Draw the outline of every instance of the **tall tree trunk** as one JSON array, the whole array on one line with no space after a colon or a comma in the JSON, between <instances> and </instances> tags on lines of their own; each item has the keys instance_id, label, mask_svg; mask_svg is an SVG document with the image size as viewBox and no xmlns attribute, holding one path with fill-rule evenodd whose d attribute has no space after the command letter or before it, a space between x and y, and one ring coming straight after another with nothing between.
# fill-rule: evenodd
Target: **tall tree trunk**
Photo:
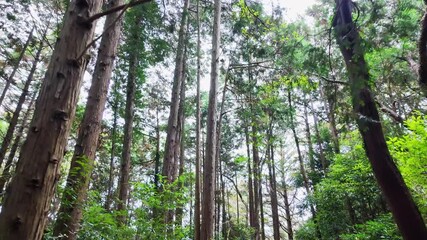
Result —
<instances>
[{"instance_id":1,"label":"tall tree trunk","mask_svg":"<svg viewBox=\"0 0 427 240\"><path fill-rule=\"evenodd\" d=\"M260 208L261 183L260 164L260 160L258 148L258 135L257 137L258 131L256 125L257 124L253 118L252 123L252 144L253 172L254 202L254 214L255 238L256 240L260 239L261 232L260 219L260 214L259 216ZM252 114L254 114L253 110L252 112L251 110Z\"/></svg>"},{"instance_id":2,"label":"tall tree trunk","mask_svg":"<svg viewBox=\"0 0 427 240\"><path fill-rule=\"evenodd\" d=\"M299 166L300 168L300 172L303 179L303 184L307 194L307 196L311 196L311 192L309 180L306 172L302 155L299 142L299 139L296 132L296 126L294 122L294 117L293 113L290 117L290 122L291 126L290 127L293 134L294 139L297 150ZM312 214L313 220L316 226L316 232L318 239L322 239L321 236L320 230L317 222L316 215L316 211L312 202L309 203L310 207L310 210ZM290 109L292 109L291 89L288 89L288 100Z\"/></svg>"},{"instance_id":3,"label":"tall tree trunk","mask_svg":"<svg viewBox=\"0 0 427 240\"><path fill-rule=\"evenodd\" d=\"M160 170L160 164L161 166L160 157L160 132L159 113L159 107L157 107L156 110L156 144L155 163L154 180L154 184L157 190L161 189L160 188L159 178Z\"/></svg>"},{"instance_id":4,"label":"tall tree trunk","mask_svg":"<svg viewBox=\"0 0 427 240\"><path fill-rule=\"evenodd\" d=\"M261 239L264 240L266 239L265 226L265 217L264 210L262 188L262 177L261 173L262 171L260 169L259 189L259 202L260 214L260 218L261 224L260 222L261 232Z\"/></svg>"},{"instance_id":5,"label":"tall tree trunk","mask_svg":"<svg viewBox=\"0 0 427 240\"><path fill-rule=\"evenodd\" d=\"M121 161L120 176L118 187L119 187L119 194L118 199L117 210L123 212L118 216L118 220L123 226L126 222L127 216L126 212L130 189L129 184L131 164L131 153L133 138L133 129L134 115L136 84L138 62L139 62L138 54L134 52L131 52L129 58L129 65L126 92L125 119L123 145ZM139 38L139 33L131 33L132 41L138 42Z\"/></svg>"},{"instance_id":6,"label":"tall tree trunk","mask_svg":"<svg viewBox=\"0 0 427 240\"><path fill-rule=\"evenodd\" d=\"M419 82L421 89L425 97L427 94L427 6L426 7L425 12L422 18L421 23L421 31L418 43L419 57L419 69L418 67ZM427 2L425 1L423 2L427 5Z\"/></svg>"},{"instance_id":7,"label":"tall tree trunk","mask_svg":"<svg viewBox=\"0 0 427 240\"><path fill-rule=\"evenodd\" d=\"M304 101L304 117L306 136L308 148L308 155L309 159L310 169L312 172L315 172L316 168L315 170L314 150L313 145L311 137L311 134L308 116L307 105L306 101Z\"/></svg>"},{"instance_id":8,"label":"tall tree trunk","mask_svg":"<svg viewBox=\"0 0 427 240\"><path fill-rule=\"evenodd\" d=\"M0 106L2 105L8 90L11 84L15 82L14 79L20 64L30 44L33 39L33 33L35 28L34 26L31 30L29 35L23 47L10 75L7 79L1 95L0 96ZM38 58L36 56L35 62L39 62ZM43 45L44 40L41 40L41 44ZM2 160L4 157L3 155ZM45 34L46 33L42 34L45 35ZM1 166L1 161L0 164Z\"/></svg>"},{"instance_id":9,"label":"tall tree trunk","mask_svg":"<svg viewBox=\"0 0 427 240\"><path fill-rule=\"evenodd\" d=\"M201 151L200 146L201 122L200 95L201 61L200 51L201 53L201 47L200 24L200 0L197 0L197 48L196 52L197 56L197 77L196 82L197 80L196 99L196 149L195 172L195 200L194 223L194 240L200 240L201 221L200 216L201 218L201 210L200 187L200 173L201 169L200 164L201 160L200 151Z\"/></svg>"},{"instance_id":10,"label":"tall tree trunk","mask_svg":"<svg viewBox=\"0 0 427 240\"><path fill-rule=\"evenodd\" d=\"M357 123L364 143L366 154L371 164L373 171L378 183L404 239L427 239L427 229L419 211L406 185L390 154L386 143L377 109L370 90L370 77L367 64L364 59L364 53L361 45L361 41L357 26L353 23L351 11L353 4L350 0L337 0L337 14L334 23L337 39L340 49L345 61L349 78L352 102L354 111L357 115Z\"/></svg>"},{"instance_id":11,"label":"tall tree trunk","mask_svg":"<svg viewBox=\"0 0 427 240\"><path fill-rule=\"evenodd\" d=\"M17 167L16 174L11 183L0 215L0 239L25 239L38 240L42 238L50 205L59 176L59 166L64 155L71 126L74 116L82 80L88 61L86 54L87 47L92 41L95 27L95 23L82 20L99 12L102 4L101 0L71 1L64 19L64 24L52 55L51 59L36 105L30 131L22 148Z\"/></svg>"},{"instance_id":12,"label":"tall tree trunk","mask_svg":"<svg viewBox=\"0 0 427 240\"><path fill-rule=\"evenodd\" d=\"M280 240L280 227L278 207L277 191L276 182L275 164L274 159L274 148L272 140L273 134L273 129L272 122L270 122L270 125L267 134L267 139L268 143L267 146L268 150L267 151L269 176L270 188L270 195L272 215L273 225L273 230L274 240Z\"/></svg>"},{"instance_id":13,"label":"tall tree trunk","mask_svg":"<svg viewBox=\"0 0 427 240\"><path fill-rule=\"evenodd\" d=\"M251 163L250 140L248 126L245 125L245 136L248 161L247 159L248 177L248 191L249 215L249 224L251 228L256 229L256 217L257 217L255 213L254 199L253 178L253 173Z\"/></svg>"},{"instance_id":14,"label":"tall tree trunk","mask_svg":"<svg viewBox=\"0 0 427 240\"><path fill-rule=\"evenodd\" d=\"M223 223L224 223L225 219L224 220L225 214L224 189L222 188L224 183L223 177L223 173L222 162L220 158L221 146L221 142L222 120L224 115L225 115L224 111L224 107L227 89L228 79L228 73L227 71L225 79L222 93L222 97L219 114L219 118L217 124L217 130L216 149L216 161L218 164L218 175L219 181L218 187L222 190L219 192L217 192L218 198L221 197L221 201L217 201L217 205L218 205L217 209L218 211L216 217L217 215L217 230L219 230L220 215L222 218ZM224 239L225 238L224 234L226 233L226 229L222 229L222 234ZM224 214L220 214L221 204L222 202L222 213ZM224 228L225 224L223 224L222 223L222 228Z\"/></svg>"},{"instance_id":15,"label":"tall tree trunk","mask_svg":"<svg viewBox=\"0 0 427 240\"><path fill-rule=\"evenodd\" d=\"M222 211L221 216L222 214L222 222L221 226L222 232L222 239L227 240L228 238L227 217L226 206L225 193L225 189L224 172L223 165L222 161L219 162L220 168L220 173L221 191L221 195Z\"/></svg>"},{"instance_id":16,"label":"tall tree trunk","mask_svg":"<svg viewBox=\"0 0 427 240\"><path fill-rule=\"evenodd\" d=\"M318 126L318 122L317 113L313 112L313 123L316 136L317 147L318 147L320 161L322 165L322 169L324 174L326 177L328 165L321 141L321 138ZM312 101L310 102L311 108L313 111L314 109L313 103Z\"/></svg>"},{"instance_id":17,"label":"tall tree trunk","mask_svg":"<svg viewBox=\"0 0 427 240\"><path fill-rule=\"evenodd\" d=\"M27 122L31 114L31 110L34 103L37 95L36 92L34 92L27 109L25 113L24 114L21 124L17 131L16 135L8 156L3 172L0 178L0 191L2 194L6 183L10 180L11 177L10 170L12 166L16 152L21 142L21 137L22 137L27 126Z\"/></svg>"},{"instance_id":18,"label":"tall tree trunk","mask_svg":"<svg viewBox=\"0 0 427 240\"><path fill-rule=\"evenodd\" d=\"M327 96L326 97L324 91L325 87L322 85L320 87L320 93L322 97L324 100L325 109L327 110L329 128L333 142L334 150L335 153L339 153L340 151L338 135L338 131L336 125L335 112L336 94L332 93L333 94L327 94Z\"/></svg>"},{"instance_id":19,"label":"tall tree trunk","mask_svg":"<svg viewBox=\"0 0 427 240\"><path fill-rule=\"evenodd\" d=\"M293 234L292 220L291 209L288 197L288 190L286 181L285 162L284 157L283 142L281 142L280 145L280 154L282 163L281 166L281 170L283 175L282 178L283 194L285 210L286 227L286 231L288 236L288 240L292 240L294 239Z\"/></svg>"},{"instance_id":20,"label":"tall tree trunk","mask_svg":"<svg viewBox=\"0 0 427 240\"><path fill-rule=\"evenodd\" d=\"M208 110L206 148L206 159L204 164L203 179L203 193L202 216L203 221L201 227L201 239L206 240L211 240L213 237L214 212L215 190L215 174L216 146L216 119L217 115L216 113L217 101L216 97L217 93L218 75L220 47L220 32L221 10L221 0L215 0L214 5L214 20L213 27L212 48L211 71L211 75Z\"/></svg>"},{"instance_id":21,"label":"tall tree trunk","mask_svg":"<svg viewBox=\"0 0 427 240\"><path fill-rule=\"evenodd\" d=\"M26 80L20 96L18 100L17 105L14 112L11 120L10 120L8 128L6 134L3 139L0 149L0 167L3 162L10 144L12 140L15 129L24 103L25 103L32 81L33 82L35 71L36 73L38 63L40 62L40 56L44 46L44 41L40 41L33 63L28 76ZM43 33L44 37L47 30L46 28L45 33ZM1 105L1 100L0 103Z\"/></svg>"},{"instance_id":22,"label":"tall tree trunk","mask_svg":"<svg viewBox=\"0 0 427 240\"><path fill-rule=\"evenodd\" d=\"M165 150L162 173L166 178L169 183L174 182L174 169L176 169L175 163L178 161L175 158L176 148L178 148L180 143L176 140L177 135L178 125L178 114L180 102L180 92L182 83L184 76L185 47L186 43L187 33L187 26L188 16L189 0L185 0L184 3L180 25L178 40L177 53L175 60L175 67L173 81L172 93L169 117L168 121L167 134L165 146Z\"/></svg>"},{"instance_id":23,"label":"tall tree trunk","mask_svg":"<svg viewBox=\"0 0 427 240\"><path fill-rule=\"evenodd\" d=\"M77 234L79 230L83 207L86 200L90 177L92 172L94 162L96 155L96 151L101 130L101 122L108 94L108 90L121 31L121 21L117 21L120 11L107 15L104 27L104 34L101 40L91 86L89 90L86 106L76 142L64 193L63 194L57 220L54 227L54 235L61 239L65 239L72 240L77 238ZM109 3L109 8L119 6L123 4L124 0L116 0Z\"/></svg>"},{"instance_id":24,"label":"tall tree trunk","mask_svg":"<svg viewBox=\"0 0 427 240\"><path fill-rule=\"evenodd\" d=\"M178 155L179 162L179 166L178 175L179 177L183 175L184 174L185 162L185 86L186 88L185 80L185 76L184 76L182 85L181 86L181 92L180 96L181 100L180 101L178 122L179 128L179 137L178 137L180 145L179 150L179 157ZM181 204L177 204L176 215L176 221L178 224L182 224L183 216L183 207ZM179 191L183 191L182 190L184 186L185 185L181 184L179 186Z\"/></svg>"},{"instance_id":25,"label":"tall tree trunk","mask_svg":"<svg viewBox=\"0 0 427 240\"><path fill-rule=\"evenodd\" d=\"M111 132L111 151L110 156L109 175L106 200L104 209L105 208L108 212L111 208L111 205L113 201L113 196L114 190L113 192L114 180L114 174L115 170L114 163L116 155L117 133L117 128L119 105L119 97L117 96L118 92L118 83L114 83L113 88L113 107L112 105L113 111L113 124Z\"/></svg>"}]
</instances>

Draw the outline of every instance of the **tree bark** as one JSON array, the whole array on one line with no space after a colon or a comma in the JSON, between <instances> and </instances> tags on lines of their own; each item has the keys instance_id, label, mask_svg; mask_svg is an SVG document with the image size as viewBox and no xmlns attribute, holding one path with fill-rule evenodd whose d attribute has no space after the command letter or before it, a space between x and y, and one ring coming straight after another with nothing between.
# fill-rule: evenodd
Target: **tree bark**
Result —
<instances>
[{"instance_id":1,"label":"tree bark","mask_svg":"<svg viewBox=\"0 0 427 240\"><path fill-rule=\"evenodd\" d=\"M201 221L200 216L201 218L201 214L200 183L200 177L201 165L200 167L201 159L200 152L201 150L200 145L201 123L200 94L201 62L201 58L200 54L201 50L200 21L200 0L197 0L197 48L196 52L197 56L197 77L196 82L197 80L196 99L196 149L195 172L195 200L194 223L194 240L200 240Z\"/></svg>"},{"instance_id":2,"label":"tree bark","mask_svg":"<svg viewBox=\"0 0 427 240\"><path fill-rule=\"evenodd\" d=\"M247 155L248 159L247 163L248 173L248 198L249 208L249 226L254 229L256 229L256 217L254 203L254 199L253 178L253 173L251 165L251 156L249 138L249 133L248 126L245 126L245 136L247 151Z\"/></svg>"},{"instance_id":3,"label":"tree bark","mask_svg":"<svg viewBox=\"0 0 427 240\"><path fill-rule=\"evenodd\" d=\"M99 12L103 1L96 0L77 1L71 2L65 15L63 28L56 44L36 105L30 131L22 148L15 175L8 189L0 217L0 239L25 239L38 240L42 238L50 205L59 176L59 166L64 155L71 126L74 116L82 80L88 61L88 57L84 56L88 44L92 41L95 27L94 23L88 24L81 20Z\"/></svg>"},{"instance_id":4,"label":"tree bark","mask_svg":"<svg viewBox=\"0 0 427 240\"><path fill-rule=\"evenodd\" d=\"M300 170L303 180L303 184L307 194L307 196L311 196L311 192L309 180L306 172L302 155L299 142L299 139L296 132L296 127L294 121L294 117L293 113L290 117L290 127L293 134L294 139L297 150L298 155L298 159ZM311 202L309 203L311 214L312 212L313 222L315 223L316 227L316 232L318 239L323 239L321 238L321 234L316 218L316 211L313 204ZM292 110L292 108L291 89L289 89L288 92L288 98L289 106Z\"/></svg>"},{"instance_id":5,"label":"tree bark","mask_svg":"<svg viewBox=\"0 0 427 240\"><path fill-rule=\"evenodd\" d=\"M28 76L26 80L21 94L18 100L17 105L14 112L11 120L10 120L8 128L6 134L3 139L0 149L0 166L2 165L8 149L13 137L13 134L17 125L20 113L25 102L32 82L33 82L34 75L37 69L37 66L40 61L40 56L44 46L44 41L40 41L33 63ZM1 98L0 103L1 105Z\"/></svg>"},{"instance_id":6,"label":"tree bark","mask_svg":"<svg viewBox=\"0 0 427 240\"><path fill-rule=\"evenodd\" d=\"M104 26L104 34L100 43L91 86L89 90L86 106L82 121L79 127L79 131L71 162L65 190L63 194L57 220L54 227L54 235L60 239L72 240L77 238L77 234L79 230L83 207L86 200L90 177L92 172L94 162L96 155L96 151L101 130L101 123L106 101L107 99L109 86L121 31L121 21L117 19L120 13L116 12L107 16ZM110 7L119 6L125 2L122 0L116 0L109 3Z\"/></svg>"},{"instance_id":7,"label":"tree bark","mask_svg":"<svg viewBox=\"0 0 427 240\"><path fill-rule=\"evenodd\" d=\"M184 174L185 162L185 87L186 89L185 73L184 76L182 80L183 81L181 86L180 97L180 101L178 115L178 120L179 132L178 130L179 137L176 138L179 139L180 146L177 155L178 160L179 158L179 164L178 177L182 176ZM183 205L179 204L177 204L176 215L176 221L178 224L182 224L183 216ZM184 187L182 183L179 186L179 191L182 191L183 187ZM185 70L185 65L184 68Z\"/></svg>"},{"instance_id":8,"label":"tree bark","mask_svg":"<svg viewBox=\"0 0 427 240\"><path fill-rule=\"evenodd\" d=\"M423 93L424 97L425 96L427 95L427 8L426 6L425 12L422 18L421 23L421 28L420 35L418 43L419 57L419 66L418 70L419 84Z\"/></svg>"},{"instance_id":9,"label":"tree bark","mask_svg":"<svg viewBox=\"0 0 427 240\"><path fill-rule=\"evenodd\" d=\"M423 219L405 183L389 152L382 129L382 127L377 109L370 88L370 77L367 64L364 59L364 53L361 44L361 39L357 27L353 21L351 11L353 3L349 0L337 0L337 13L334 23L335 30L338 43L345 62L349 78L352 102L354 111L357 116L357 123L364 143L366 154L371 164L375 176L382 192L391 210L394 219L397 224L404 239L414 240L419 239L427 239L427 230Z\"/></svg>"},{"instance_id":10,"label":"tree bark","mask_svg":"<svg viewBox=\"0 0 427 240\"><path fill-rule=\"evenodd\" d=\"M180 102L180 95L181 87L184 76L185 47L186 43L187 33L187 26L188 16L189 0L185 0L184 3L180 25L178 40L177 53L175 60L175 67L173 81L172 93L169 117L168 120L167 134L165 146L165 150L162 173L170 184L172 182L175 180L174 168L175 170L176 168L177 159L175 159L176 148L178 148L180 143L176 138L177 137L178 123L178 114Z\"/></svg>"},{"instance_id":11,"label":"tree bark","mask_svg":"<svg viewBox=\"0 0 427 240\"><path fill-rule=\"evenodd\" d=\"M278 207L277 191L276 182L275 164L274 159L274 148L272 140L273 133L273 129L272 122L270 122L270 125L267 134L267 139L268 143L267 146L268 150L267 151L269 176L270 188L270 196L272 213L273 227L273 232L274 240L280 240L280 227Z\"/></svg>"},{"instance_id":12,"label":"tree bark","mask_svg":"<svg viewBox=\"0 0 427 240\"><path fill-rule=\"evenodd\" d=\"M203 171L203 193L202 216L203 221L201 227L201 239L206 240L211 240L213 237L213 228L215 216L214 217L215 185L215 178L216 142L216 119L217 115L216 113L217 101L216 97L217 93L218 76L220 43L220 32L221 10L221 0L215 0L214 5L214 20L213 27L212 48L211 71L211 75L207 123L206 158Z\"/></svg>"},{"instance_id":13,"label":"tree bark","mask_svg":"<svg viewBox=\"0 0 427 240\"><path fill-rule=\"evenodd\" d=\"M137 53L131 53L129 64L128 77L127 81L126 94L125 119L124 130L124 134L120 173L119 188L119 194L118 199L117 210L121 212L118 217L119 222L124 225L126 222L127 217L127 213L125 213L130 189L129 185L131 162L131 151L133 139L134 105L135 107L135 96L136 88L135 90L138 59ZM132 36L136 38L135 40L139 38L136 36ZM131 33L136 35L139 33Z\"/></svg>"},{"instance_id":14,"label":"tree bark","mask_svg":"<svg viewBox=\"0 0 427 240\"><path fill-rule=\"evenodd\" d=\"M285 163L284 159L283 158L284 154L283 153L283 144L281 141L280 146L281 157L282 159L281 170L283 174L282 178L283 192L284 201L285 209L285 217L287 225L286 226L286 231L288 236L288 240L292 240L294 239L293 235L292 218L289 200L288 199L288 191L286 182Z\"/></svg>"},{"instance_id":15,"label":"tree bark","mask_svg":"<svg viewBox=\"0 0 427 240\"><path fill-rule=\"evenodd\" d=\"M113 195L114 175L114 163L116 155L117 130L118 113L119 109L118 110L119 104L119 97L117 96L118 92L117 93L118 83L115 83L113 89L113 124L111 134L111 149L110 158L109 175L106 200L104 208L108 211L110 211L112 202L113 202Z\"/></svg>"}]
</instances>

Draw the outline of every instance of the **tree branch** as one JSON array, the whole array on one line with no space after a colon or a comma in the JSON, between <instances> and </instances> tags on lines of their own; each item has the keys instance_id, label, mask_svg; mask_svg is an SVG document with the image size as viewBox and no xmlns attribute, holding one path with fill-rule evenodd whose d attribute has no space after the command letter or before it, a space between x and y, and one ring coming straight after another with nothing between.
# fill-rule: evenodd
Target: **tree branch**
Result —
<instances>
[{"instance_id":1,"label":"tree branch","mask_svg":"<svg viewBox=\"0 0 427 240\"><path fill-rule=\"evenodd\" d=\"M136 1L132 1L126 4L125 4L111 8L100 13L98 13L90 17L86 20L86 23L91 23L96 20L102 17L115 12L119 11L123 9L129 8L137 5L147 3L152 1L150 0L134 0Z\"/></svg>"}]
</instances>

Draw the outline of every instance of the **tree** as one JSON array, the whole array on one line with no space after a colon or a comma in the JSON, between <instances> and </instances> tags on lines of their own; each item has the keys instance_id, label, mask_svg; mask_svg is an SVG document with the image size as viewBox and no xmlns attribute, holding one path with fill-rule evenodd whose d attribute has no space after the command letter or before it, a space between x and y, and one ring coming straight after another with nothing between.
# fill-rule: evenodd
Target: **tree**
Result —
<instances>
[{"instance_id":1,"label":"tree","mask_svg":"<svg viewBox=\"0 0 427 240\"><path fill-rule=\"evenodd\" d=\"M101 40L94 72L83 118L81 123L67 180L67 185L63 194L60 208L54 229L54 235L62 239L76 239L82 217L82 209L85 202L90 178L92 171L101 130L101 122L108 94L108 90L121 31L121 12L116 12L111 14L107 15L105 23L103 36ZM122 5L125 1L119 0L109 2L107 6L111 8Z\"/></svg>"},{"instance_id":2,"label":"tree","mask_svg":"<svg viewBox=\"0 0 427 240\"><path fill-rule=\"evenodd\" d=\"M206 158L203 167L203 173L202 212L201 212L203 220L201 224L201 239L211 240L213 238L214 216L215 188L215 180L216 166L215 164L217 148L216 150L217 127L216 118L217 98L216 100L217 90L219 61L220 47L220 36L221 14L221 0L215 0L214 5L214 17L212 39L212 51L209 100L207 124L206 147Z\"/></svg>"},{"instance_id":3,"label":"tree","mask_svg":"<svg viewBox=\"0 0 427 240\"><path fill-rule=\"evenodd\" d=\"M372 166L373 171L402 235L406 239L420 239L427 238L427 229L416 205L413 200L407 187L389 152L384 136L378 112L370 88L370 77L367 65L364 58L364 54L358 29L352 18L352 3L348 0L340 0L336 2L336 14L333 23L335 29L337 42L344 58L349 78L350 92L354 110L356 115L358 127L364 143L366 154Z\"/></svg>"},{"instance_id":4,"label":"tree","mask_svg":"<svg viewBox=\"0 0 427 240\"><path fill-rule=\"evenodd\" d=\"M86 54L88 44L92 41L96 22L86 20L101 9L102 1L94 0L92 1L75 1L71 2L65 15L63 26L48 67L36 105L31 127L26 140L22 148L15 176L9 186L0 215L0 239L32 239L37 240L42 238L50 202L53 196L58 177L59 166L64 155L67 139L69 135L71 124L74 118L76 106L83 75L89 59Z\"/></svg>"}]
</instances>

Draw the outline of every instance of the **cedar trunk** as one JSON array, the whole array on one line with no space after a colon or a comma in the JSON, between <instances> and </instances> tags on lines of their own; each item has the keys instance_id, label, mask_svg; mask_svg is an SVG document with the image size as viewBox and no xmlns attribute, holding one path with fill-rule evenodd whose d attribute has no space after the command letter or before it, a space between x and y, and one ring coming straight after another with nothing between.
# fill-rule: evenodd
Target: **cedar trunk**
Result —
<instances>
[{"instance_id":1,"label":"cedar trunk","mask_svg":"<svg viewBox=\"0 0 427 240\"><path fill-rule=\"evenodd\" d=\"M86 197L98 143L99 135L101 131L101 123L107 97L109 85L121 30L121 21L115 21L119 16L120 12L115 12L107 16L104 27L104 34L102 38L98 52L98 56L95 67L91 86L89 92L83 119L80 125L77 139L64 193L62 197L61 204L56 222L54 228L54 235L62 239L77 239L83 207ZM110 1L109 8L124 4L123 0Z\"/></svg>"},{"instance_id":2,"label":"cedar trunk","mask_svg":"<svg viewBox=\"0 0 427 240\"><path fill-rule=\"evenodd\" d=\"M15 175L8 189L0 217L0 239L25 239L38 240L42 238L50 205L59 176L59 167L64 154L73 119L84 72L89 59L85 55L88 44L92 41L95 27L94 23L83 20L99 11L103 2L99 0L91 0L83 1L79 0L70 2L64 21L64 25L55 47L36 105L35 111L27 138L22 148Z\"/></svg>"},{"instance_id":3,"label":"cedar trunk","mask_svg":"<svg viewBox=\"0 0 427 240\"><path fill-rule=\"evenodd\" d=\"M273 126L271 122L270 121L269 131L268 129L267 136L267 142L268 140L267 149L267 156L269 157L268 162L269 178L270 186L270 190L271 208L272 212L273 228L274 240L280 240L280 226L278 206L277 192L276 179L275 167L274 154L274 148L272 140L273 134Z\"/></svg>"},{"instance_id":4,"label":"cedar trunk","mask_svg":"<svg viewBox=\"0 0 427 240\"><path fill-rule=\"evenodd\" d=\"M126 97L125 116L124 133L122 155L121 163L120 176L118 187L119 187L119 192L117 208L118 211L125 211L129 195L129 189L130 191L129 183L130 175L131 155L131 151L133 136L134 107L135 105L135 91L138 57L136 53L131 53L130 55L128 77L127 82ZM121 212L118 217L119 222L124 225L126 221L127 215L125 212ZM138 38L136 33L131 33L135 35L135 40Z\"/></svg>"},{"instance_id":5,"label":"cedar trunk","mask_svg":"<svg viewBox=\"0 0 427 240\"><path fill-rule=\"evenodd\" d=\"M184 3L180 25L178 40L177 53L175 60L175 65L171 101L170 112L168 120L167 135L166 140L162 174L166 177L167 181L170 183L175 180L175 172L176 166L178 162L176 158L176 150L179 146L180 143L177 138L178 124L178 114L180 102L180 96L181 86L183 81L184 75L185 47L186 43L187 27L188 16L189 0L185 0Z\"/></svg>"},{"instance_id":6,"label":"cedar trunk","mask_svg":"<svg viewBox=\"0 0 427 240\"><path fill-rule=\"evenodd\" d=\"M355 114L357 114L357 123L364 142L366 154L370 162L375 176L383 194L391 210L393 217L399 228L404 239L412 240L423 239L427 239L427 230L419 211L406 185L389 152L382 129L382 127L376 106L370 90L370 77L367 64L364 59L364 55L358 30L352 19L351 9L353 3L349 0L337 0L337 15L334 24L338 44L345 61L350 83L351 95Z\"/></svg>"},{"instance_id":7,"label":"cedar trunk","mask_svg":"<svg viewBox=\"0 0 427 240\"><path fill-rule=\"evenodd\" d=\"M211 240L213 237L214 220L215 184L216 136L217 99L216 98L217 93L219 60L220 48L220 30L221 8L221 0L215 0L214 5L214 20L213 27L212 48L211 71L208 111L207 124L206 157L203 169L203 192L202 217L203 221L201 225L201 240Z\"/></svg>"},{"instance_id":8,"label":"cedar trunk","mask_svg":"<svg viewBox=\"0 0 427 240\"><path fill-rule=\"evenodd\" d=\"M196 109L196 149L195 178L196 176L195 185L195 200L194 223L194 240L200 240L201 215L201 211L200 186L200 173L201 169L200 164L201 160L200 151L200 141L201 125L200 92L201 64L200 53L201 47L200 24L200 0L197 0L197 61L197 76Z\"/></svg>"}]
</instances>

